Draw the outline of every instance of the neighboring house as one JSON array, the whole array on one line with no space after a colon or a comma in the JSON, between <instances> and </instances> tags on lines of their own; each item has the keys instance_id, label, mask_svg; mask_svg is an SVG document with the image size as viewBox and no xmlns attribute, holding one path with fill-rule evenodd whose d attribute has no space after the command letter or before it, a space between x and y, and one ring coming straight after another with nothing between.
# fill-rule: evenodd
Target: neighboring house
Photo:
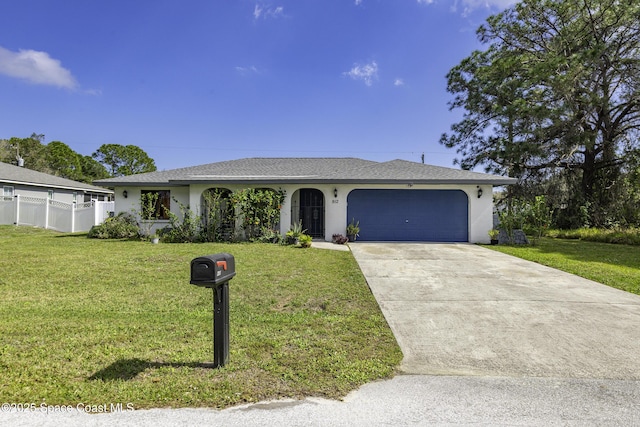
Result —
<instances>
[{"instance_id":1,"label":"neighboring house","mask_svg":"<svg viewBox=\"0 0 640 427\"><path fill-rule=\"evenodd\" d=\"M113 202L107 202L113 199L113 191L108 189L74 181L32 170L0 162L0 185L2 189L0 196L0 224L28 225L66 232L88 231L92 226L101 223L113 210Z\"/></svg>"},{"instance_id":2,"label":"neighboring house","mask_svg":"<svg viewBox=\"0 0 640 427\"><path fill-rule=\"evenodd\" d=\"M315 238L331 241L333 234L346 234L346 225L353 220L358 221L360 226L359 241L374 241L489 242L488 230L492 228L493 200L492 187L516 183L515 179L400 160L377 162L354 158L248 158L170 170L98 180L94 183L114 188L116 200L115 212L128 212L140 209L140 200L142 192L157 192L162 204L175 214L180 215L178 202L189 207L197 216L202 214L203 194L212 189L224 189L232 192L246 188L268 188L284 190L286 195L281 210L280 232L284 234L294 224L301 220L304 229ZM161 220L156 227L162 228L169 221Z\"/></svg>"},{"instance_id":3,"label":"neighboring house","mask_svg":"<svg viewBox=\"0 0 640 427\"><path fill-rule=\"evenodd\" d=\"M108 200L112 197L113 191L108 189L63 178L32 170L22 167L0 162L0 184L2 187L2 196L7 197L11 197L18 195L25 197L44 198L60 202L69 203L75 202L80 203L95 200L103 201Z\"/></svg>"}]
</instances>

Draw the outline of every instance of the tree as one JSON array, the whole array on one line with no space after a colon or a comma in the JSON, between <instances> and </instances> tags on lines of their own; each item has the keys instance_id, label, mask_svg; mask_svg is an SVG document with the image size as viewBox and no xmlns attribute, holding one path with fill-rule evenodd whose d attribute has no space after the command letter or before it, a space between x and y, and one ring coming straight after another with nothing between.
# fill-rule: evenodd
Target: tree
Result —
<instances>
[{"instance_id":1,"label":"tree","mask_svg":"<svg viewBox=\"0 0 640 427\"><path fill-rule=\"evenodd\" d=\"M83 175L81 180L82 182L91 183L95 180L102 179L110 177L110 175L106 168L100 163L90 156L80 156L79 160L81 165L82 173Z\"/></svg>"},{"instance_id":2,"label":"tree","mask_svg":"<svg viewBox=\"0 0 640 427\"><path fill-rule=\"evenodd\" d=\"M64 143L59 141L53 141L46 145L45 156L48 167L52 170L54 175L69 179L78 181L83 178L82 166L80 160L81 156Z\"/></svg>"},{"instance_id":3,"label":"tree","mask_svg":"<svg viewBox=\"0 0 640 427\"><path fill-rule=\"evenodd\" d=\"M0 161L4 163L10 163L15 162L15 149L11 148L10 145L9 140L5 139L0 139Z\"/></svg>"},{"instance_id":4,"label":"tree","mask_svg":"<svg viewBox=\"0 0 640 427\"><path fill-rule=\"evenodd\" d=\"M578 182L573 203L593 206L591 214L596 225L604 220L604 215L616 196L610 189L618 183L627 161L629 151L637 149L637 140L632 137L640 127L640 3L630 0L525 0L491 18L477 30L480 41L488 45L487 50L474 52L448 73L448 91L455 95L450 109L463 108L465 112L462 120L452 126L451 133L442 135L441 143L450 148L456 148L461 157L457 161L464 169L484 165L487 171L507 174L522 180L546 180L563 170L568 179Z\"/></svg>"},{"instance_id":5,"label":"tree","mask_svg":"<svg viewBox=\"0 0 640 427\"><path fill-rule=\"evenodd\" d=\"M156 170L154 160L149 157L145 151L138 147L133 145L128 145L124 146L117 144L103 144L97 151L92 154L92 157L102 164L106 166L112 177L131 175L141 173L152 172Z\"/></svg>"},{"instance_id":6,"label":"tree","mask_svg":"<svg viewBox=\"0 0 640 427\"><path fill-rule=\"evenodd\" d=\"M24 164L26 168L46 173L81 182L91 183L95 180L107 178L112 176L102 164L97 161L92 156L84 156L76 152L66 144L60 141L53 141L46 145L43 144L44 135L33 133L29 138L21 138L13 137L9 139L0 139L0 161L16 165L18 156L24 159ZM121 171L148 171L155 170L154 163L140 148L133 146L122 147L124 153L119 160Z\"/></svg>"},{"instance_id":7,"label":"tree","mask_svg":"<svg viewBox=\"0 0 640 427\"><path fill-rule=\"evenodd\" d=\"M45 156L46 150L46 146L41 143L45 139L43 134L32 133L31 137L23 138L12 137L7 140L0 141L0 161L16 165L18 164L18 157L23 158L25 167L34 170L46 173L52 172L47 163Z\"/></svg>"}]
</instances>

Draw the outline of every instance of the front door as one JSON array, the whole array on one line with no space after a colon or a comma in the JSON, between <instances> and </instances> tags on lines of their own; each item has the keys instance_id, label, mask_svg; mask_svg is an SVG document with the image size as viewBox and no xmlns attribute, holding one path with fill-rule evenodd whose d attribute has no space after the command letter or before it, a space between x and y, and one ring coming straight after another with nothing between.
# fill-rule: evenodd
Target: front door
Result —
<instances>
[{"instance_id":1,"label":"front door","mask_svg":"<svg viewBox=\"0 0 640 427\"><path fill-rule=\"evenodd\" d=\"M324 238L324 197L321 191L314 189L300 189L300 218L302 221L302 228L307 230L305 234L318 238Z\"/></svg>"}]
</instances>

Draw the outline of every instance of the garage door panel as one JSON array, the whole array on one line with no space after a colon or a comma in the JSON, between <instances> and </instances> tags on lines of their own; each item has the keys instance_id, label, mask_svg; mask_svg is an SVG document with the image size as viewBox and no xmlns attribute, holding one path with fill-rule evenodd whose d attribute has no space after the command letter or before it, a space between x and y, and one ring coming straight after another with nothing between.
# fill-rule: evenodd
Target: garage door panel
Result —
<instances>
[{"instance_id":1,"label":"garage door panel","mask_svg":"<svg viewBox=\"0 0 640 427\"><path fill-rule=\"evenodd\" d=\"M360 240L368 241L418 241L459 242L468 241L468 201L466 193L460 190L353 190L348 197L348 221L354 219L360 222Z\"/></svg>"}]
</instances>

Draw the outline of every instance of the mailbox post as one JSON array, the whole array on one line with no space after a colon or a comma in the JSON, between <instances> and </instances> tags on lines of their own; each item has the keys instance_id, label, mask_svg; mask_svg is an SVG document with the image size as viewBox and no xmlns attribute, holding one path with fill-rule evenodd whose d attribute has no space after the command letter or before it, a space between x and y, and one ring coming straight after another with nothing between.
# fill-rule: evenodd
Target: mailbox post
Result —
<instances>
[{"instance_id":1,"label":"mailbox post","mask_svg":"<svg viewBox=\"0 0 640 427\"><path fill-rule=\"evenodd\" d=\"M236 275L235 266L235 260L233 256L227 253L217 253L219 254L208 255L196 258L191 261L191 277L190 284L213 289L213 337L214 367L219 367L223 366L228 362L229 348L229 306L228 287L229 281Z\"/></svg>"}]
</instances>

